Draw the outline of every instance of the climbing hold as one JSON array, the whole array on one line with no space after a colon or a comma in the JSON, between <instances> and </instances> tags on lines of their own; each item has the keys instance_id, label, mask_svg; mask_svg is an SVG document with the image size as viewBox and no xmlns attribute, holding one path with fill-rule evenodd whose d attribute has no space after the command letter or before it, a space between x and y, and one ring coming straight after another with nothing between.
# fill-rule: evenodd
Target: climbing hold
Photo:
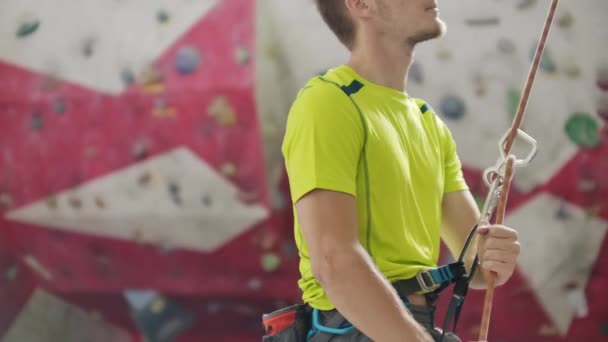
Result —
<instances>
[{"instance_id":1,"label":"climbing hold","mask_svg":"<svg viewBox=\"0 0 608 342\"><path fill-rule=\"evenodd\" d=\"M147 140L143 139L138 139L133 145L131 151L131 153L133 157L136 161L140 161L148 157L149 153L149 144Z\"/></svg>"},{"instance_id":2,"label":"climbing hold","mask_svg":"<svg viewBox=\"0 0 608 342\"><path fill-rule=\"evenodd\" d=\"M57 77L53 75L44 75L41 79L40 88L45 91L54 91L61 87L62 84L60 79Z\"/></svg>"},{"instance_id":3,"label":"climbing hold","mask_svg":"<svg viewBox=\"0 0 608 342\"><path fill-rule=\"evenodd\" d=\"M167 305L164 299L160 297L157 297L152 303L150 306L150 309L152 313L158 314L162 313L165 309Z\"/></svg>"},{"instance_id":4,"label":"climbing hold","mask_svg":"<svg viewBox=\"0 0 608 342\"><path fill-rule=\"evenodd\" d=\"M446 48L439 48L436 53L438 59L442 61L446 61L450 59L451 57L451 55L450 51Z\"/></svg>"},{"instance_id":5,"label":"climbing hold","mask_svg":"<svg viewBox=\"0 0 608 342\"><path fill-rule=\"evenodd\" d=\"M213 203L211 196L208 194L204 194L201 199L201 201L205 207L211 207Z\"/></svg>"},{"instance_id":6,"label":"climbing hold","mask_svg":"<svg viewBox=\"0 0 608 342\"><path fill-rule=\"evenodd\" d=\"M499 25L500 21L499 17L495 16L489 16L487 17L479 17L469 18L465 19L465 23L469 26L494 26Z\"/></svg>"},{"instance_id":7,"label":"climbing hold","mask_svg":"<svg viewBox=\"0 0 608 342\"><path fill-rule=\"evenodd\" d=\"M232 126L236 124L236 114L234 109L225 96L217 96L211 103L208 108L209 113L215 120L218 125L226 127Z\"/></svg>"},{"instance_id":8,"label":"climbing hold","mask_svg":"<svg viewBox=\"0 0 608 342\"><path fill-rule=\"evenodd\" d=\"M586 113L575 113L567 120L565 127L565 132L571 140L573 142L579 146L590 148L598 146L600 142L599 129L598 124L592 116Z\"/></svg>"},{"instance_id":9,"label":"climbing hold","mask_svg":"<svg viewBox=\"0 0 608 342\"><path fill-rule=\"evenodd\" d=\"M4 276L5 280L10 281L14 281L17 277L18 273L18 269L17 265L13 264L12 264L8 267L7 267L4 273Z\"/></svg>"},{"instance_id":10,"label":"climbing hold","mask_svg":"<svg viewBox=\"0 0 608 342\"><path fill-rule=\"evenodd\" d=\"M84 40L82 45L82 49L81 51L82 53L85 58L89 58L93 55L95 48L96 43L96 39L93 37L89 37Z\"/></svg>"},{"instance_id":11,"label":"climbing hold","mask_svg":"<svg viewBox=\"0 0 608 342\"><path fill-rule=\"evenodd\" d=\"M236 166L233 163L227 162L221 167L221 171L224 175L228 177L232 177L236 175L237 171L237 170Z\"/></svg>"},{"instance_id":12,"label":"climbing hold","mask_svg":"<svg viewBox=\"0 0 608 342\"><path fill-rule=\"evenodd\" d=\"M237 195L237 197L242 203L247 204L253 204L259 201L259 195L257 192L253 191L239 191Z\"/></svg>"},{"instance_id":13,"label":"climbing hold","mask_svg":"<svg viewBox=\"0 0 608 342\"><path fill-rule=\"evenodd\" d=\"M456 120L461 118L464 116L466 108L463 99L457 96L452 95L448 95L443 97L440 101L440 105L441 111L447 118Z\"/></svg>"},{"instance_id":14,"label":"climbing hold","mask_svg":"<svg viewBox=\"0 0 608 342\"><path fill-rule=\"evenodd\" d=\"M148 67L143 70L139 78L138 83L142 85L142 90L146 93L159 93L163 91L165 87L163 83L164 79L164 75L160 69L153 65L149 65Z\"/></svg>"},{"instance_id":15,"label":"climbing hold","mask_svg":"<svg viewBox=\"0 0 608 342\"><path fill-rule=\"evenodd\" d=\"M43 128L44 124L41 113L37 112L35 112L32 114L31 121L31 127L36 130L39 130Z\"/></svg>"},{"instance_id":16,"label":"climbing hold","mask_svg":"<svg viewBox=\"0 0 608 342\"><path fill-rule=\"evenodd\" d=\"M272 249L275 245L277 240L277 238L276 234L269 230L266 230L261 232L254 237L254 243L261 249L265 251Z\"/></svg>"},{"instance_id":17,"label":"climbing hold","mask_svg":"<svg viewBox=\"0 0 608 342\"><path fill-rule=\"evenodd\" d=\"M567 11L558 17L556 21L557 25L562 28L569 28L573 25L574 21L574 17L571 12Z\"/></svg>"},{"instance_id":18,"label":"climbing hold","mask_svg":"<svg viewBox=\"0 0 608 342\"><path fill-rule=\"evenodd\" d=\"M235 58L238 64L243 65L245 65L249 63L251 56L249 50L245 47L241 45L240 45L236 48L235 53Z\"/></svg>"},{"instance_id":19,"label":"climbing hold","mask_svg":"<svg viewBox=\"0 0 608 342\"><path fill-rule=\"evenodd\" d=\"M58 205L58 201L56 197L55 196L51 196L45 201L48 208L51 209L57 209Z\"/></svg>"},{"instance_id":20,"label":"climbing hold","mask_svg":"<svg viewBox=\"0 0 608 342\"><path fill-rule=\"evenodd\" d=\"M504 38L500 38L497 42L497 47L498 51L504 54L513 54L516 50L516 46L514 42L511 39L502 37Z\"/></svg>"},{"instance_id":21,"label":"climbing hold","mask_svg":"<svg viewBox=\"0 0 608 342\"><path fill-rule=\"evenodd\" d=\"M120 73L120 77L124 85L127 86L131 85L135 80L135 76L132 70L128 68L123 68Z\"/></svg>"},{"instance_id":22,"label":"climbing hold","mask_svg":"<svg viewBox=\"0 0 608 342\"><path fill-rule=\"evenodd\" d=\"M275 190L271 191L271 205L273 209L278 210L282 210L286 208L286 203L285 196L279 191L275 189Z\"/></svg>"},{"instance_id":23,"label":"climbing hold","mask_svg":"<svg viewBox=\"0 0 608 342\"><path fill-rule=\"evenodd\" d=\"M80 209L82 206L82 200L76 197L71 197L68 201L70 205L73 209Z\"/></svg>"},{"instance_id":24,"label":"climbing hold","mask_svg":"<svg viewBox=\"0 0 608 342\"><path fill-rule=\"evenodd\" d=\"M579 77L581 73L581 70L579 66L573 63L569 63L571 64L566 65L563 69L564 74L568 77L572 79Z\"/></svg>"},{"instance_id":25,"label":"climbing hold","mask_svg":"<svg viewBox=\"0 0 608 342\"><path fill-rule=\"evenodd\" d=\"M105 209L106 207L105 201L100 196L96 196L95 199L95 204L97 208L101 209Z\"/></svg>"},{"instance_id":26,"label":"climbing hold","mask_svg":"<svg viewBox=\"0 0 608 342\"><path fill-rule=\"evenodd\" d=\"M159 248L161 253L164 254L168 254L175 250L176 248L174 244L171 240L167 238L168 239L164 239L159 242Z\"/></svg>"},{"instance_id":27,"label":"climbing hold","mask_svg":"<svg viewBox=\"0 0 608 342\"><path fill-rule=\"evenodd\" d=\"M570 216L570 215L567 208L567 204L563 201L561 202L560 202L559 206L555 213L555 218L558 220L567 220Z\"/></svg>"},{"instance_id":28,"label":"climbing hold","mask_svg":"<svg viewBox=\"0 0 608 342\"><path fill-rule=\"evenodd\" d=\"M473 76L473 81L472 79L474 86L476 95L479 96L483 96L486 94L487 90L487 83L482 74L477 72Z\"/></svg>"},{"instance_id":29,"label":"climbing hold","mask_svg":"<svg viewBox=\"0 0 608 342\"><path fill-rule=\"evenodd\" d=\"M23 258L24 263L37 274L39 275L48 281L52 280L53 276L49 269L43 265L38 261L38 259L31 255L25 255Z\"/></svg>"},{"instance_id":30,"label":"climbing hold","mask_svg":"<svg viewBox=\"0 0 608 342\"><path fill-rule=\"evenodd\" d=\"M559 334L559 330L554 325L550 324L543 324L539 329L538 333L540 336L547 337L558 336Z\"/></svg>"},{"instance_id":31,"label":"climbing hold","mask_svg":"<svg viewBox=\"0 0 608 342\"><path fill-rule=\"evenodd\" d=\"M291 240L284 240L282 246L282 251L285 256L288 260L294 260L297 255L297 249L293 241Z\"/></svg>"},{"instance_id":32,"label":"climbing hold","mask_svg":"<svg viewBox=\"0 0 608 342\"><path fill-rule=\"evenodd\" d=\"M424 78L423 69L421 64L417 62L413 62L409 70L409 76L414 82L418 84L422 84L424 82Z\"/></svg>"},{"instance_id":33,"label":"climbing hold","mask_svg":"<svg viewBox=\"0 0 608 342\"><path fill-rule=\"evenodd\" d=\"M182 204L181 191L180 185L174 182L169 182L168 186L168 190L170 195L172 199L175 204L180 205Z\"/></svg>"},{"instance_id":34,"label":"climbing hold","mask_svg":"<svg viewBox=\"0 0 608 342\"><path fill-rule=\"evenodd\" d=\"M262 267L265 272L273 272L277 270L280 266L281 264L281 260L279 256L273 253L267 253L263 255L261 259Z\"/></svg>"},{"instance_id":35,"label":"climbing hold","mask_svg":"<svg viewBox=\"0 0 608 342\"><path fill-rule=\"evenodd\" d=\"M507 92L507 107L508 113L514 116L517 112L519 105L521 94L519 90L515 88L509 88Z\"/></svg>"},{"instance_id":36,"label":"climbing hold","mask_svg":"<svg viewBox=\"0 0 608 342\"><path fill-rule=\"evenodd\" d=\"M40 25L40 21L38 20L30 20L32 21L27 21L22 23L17 30L16 33L17 38L23 38L32 34L37 31Z\"/></svg>"},{"instance_id":37,"label":"climbing hold","mask_svg":"<svg viewBox=\"0 0 608 342\"><path fill-rule=\"evenodd\" d=\"M596 83L598 87L599 88L603 91L608 91L608 67L602 67L598 72L597 77L597 81Z\"/></svg>"},{"instance_id":38,"label":"climbing hold","mask_svg":"<svg viewBox=\"0 0 608 342\"><path fill-rule=\"evenodd\" d=\"M152 178L152 175L149 173L151 172L145 171L138 179L138 185L143 187L148 185L150 182Z\"/></svg>"},{"instance_id":39,"label":"climbing hold","mask_svg":"<svg viewBox=\"0 0 608 342\"><path fill-rule=\"evenodd\" d=\"M184 46L177 51L175 65L176 70L181 74L184 75L193 73L197 68L200 62L200 55L199 50L191 46Z\"/></svg>"},{"instance_id":40,"label":"climbing hold","mask_svg":"<svg viewBox=\"0 0 608 342\"><path fill-rule=\"evenodd\" d=\"M153 116L161 118L174 117L175 117L176 113L176 109L173 107L169 106L169 105L164 97L157 97L154 101L155 108L153 110Z\"/></svg>"},{"instance_id":41,"label":"climbing hold","mask_svg":"<svg viewBox=\"0 0 608 342\"><path fill-rule=\"evenodd\" d=\"M12 207L13 205L13 198L10 193L4 192L2 193L0 193L0 208L3 209L8 209Z\"/></svg>"},{"instance_id":42,"label":"climbing hold","mask_svg":"<svg viewBox=\"0 0 608 342\"><path fill-rule=\"evenodd\" d=\"M251 278L247 283L247 287L250 289L254 290L258 290L262 288L262 281L260 278L254 277L255 278Z\"/></svg>"},{"instance_id":43,"label":"climbing hold","mask_svg":"<svg viewBox=\"0 0 608 342\"><path fill-rule=\"evenodd\" d=\"M156 16L157 21L161 24L166 24L169 20L170 19L169 15L167 11L163 9L159 9Z\"/></svg>"},{"instance_id":44,"label":"climbing hold","mask_svg":"<svg viewBox=\"0 0 608 342\"><path fill-rule=\"evenodd\" d=\"M93 158L97 155L97 151L95 147L89 146L85 148L84 155L87 158Z\"/></svg>"},{"instance_id":45,"label":"climbing hold","mask_svg":"<svg viewBox=\"0 0 608 342\"><path fill-rule=\"evenodd\" d=\"M554 73L557 69L553 56L551 52L548 48L545 48L541 58L539 68L543 71L549 73ZM530 60L534 60L535 55L537 48L537 43L535 42L532 47L530 51Z\"/></svg>"},{"instance_id":46,"label":"climbing hold","mask_svg":"<svg viewBox=\"0 0 608 342\"><path fill-rule=\"evenodd\" d=\"M537 0L519 0L517 4L517 8L521 10L527 9L531 7L536 4Z\"/></svg>"},{"instance_id":47,"label":"climbing hold","mask_svg":"<svg viewBox=\"0 0 608 342\"><path fill-rule=\"evenodd\" d=\"M66 103L65 98L61 97L57 97L53 103L53 112L59 115L64 114L66 110Z\"/></svg>"},{"instance_id":48,"label":"climbing hold","mask_svg":"<svg viewBox=\"0 0 608 342\"><path fill-rule=\"evenodd\" d=\"M578 190L583 193L590 193L596 190L597 186L595 180L590 176L581 176L581 177L578 182Z\"/></svg>"},{"instance_id":49,"label":"climbing hold","mask_svg":"<svg viewBox=\"0 0 608 342\"><path fill-rule=\"evenodd\" d=\"M474 194L474 199L479 209L482 210L483 207L485 203L485 197L480 194L476 194L478 193Z\"/></svg>"}]
</instances>

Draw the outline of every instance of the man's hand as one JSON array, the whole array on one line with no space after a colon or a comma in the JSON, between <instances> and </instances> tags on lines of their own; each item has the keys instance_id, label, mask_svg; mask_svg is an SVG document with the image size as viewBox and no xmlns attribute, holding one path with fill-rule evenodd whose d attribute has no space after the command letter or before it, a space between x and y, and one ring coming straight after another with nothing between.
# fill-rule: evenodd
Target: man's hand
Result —
<instances>
[{"instance_id":1,"label":"man's hand","mask_svg":"<svg viewBox=\"0 0 608 342\"><path fill-rule=\"evenodd\" d=\"M520 245L518 239L518 235L515 230L505 226L499 225L491 225L493 226L480 227L478 230L479 238L477 248L481 269L485 271L492 271L497 274L496 281L496 286L500 286L507 282L513 273L516 266L517 260L520 253Z\"/></svg>"}]
</instances>

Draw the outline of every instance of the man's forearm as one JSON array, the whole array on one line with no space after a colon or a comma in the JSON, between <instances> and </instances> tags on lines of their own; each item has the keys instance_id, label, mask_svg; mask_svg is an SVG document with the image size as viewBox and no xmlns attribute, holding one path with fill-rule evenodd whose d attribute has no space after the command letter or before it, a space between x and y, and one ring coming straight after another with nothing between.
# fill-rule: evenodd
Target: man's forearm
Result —
<instances>
[{"instance_id":1,"label":"man's forearm","mask_svg":"<svg viewBox=\"0 0 608 342\"><path fill-rule=\"evenodd\" d=\"M406 309L389 282L377 271L368 255L362 247L348 253L336 253L327 264L320 282L329 298L341 314L358 329L373 340L378 342L407 341L433 341L426 331L413 318Z\"/></svg>"}]
</instances>

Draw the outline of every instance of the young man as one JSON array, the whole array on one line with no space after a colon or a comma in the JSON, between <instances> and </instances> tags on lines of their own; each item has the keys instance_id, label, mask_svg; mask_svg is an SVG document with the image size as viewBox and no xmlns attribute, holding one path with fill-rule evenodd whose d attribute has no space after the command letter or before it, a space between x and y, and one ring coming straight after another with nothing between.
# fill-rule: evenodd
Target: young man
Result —
<instances>
[{"instance_id":1,"label":"young man","mask_svg":"<svg viewBox=\"0 0 608 342\"><path fill-rule=\"evenodd\" d=\"M434 0L315 0L320 13L327 24L351 53L349 62L313 79L301 90L290 111L282 149L285 159L295 211L295 235L300 254L300 287L303 292L303 301L316 310L316 319L327 326L334 321L332 341L437 341L442 334L433 328L433 308L422 291L406 293L395 286L401 281L415 278L420 272L437 267L441 237L453 255L458 255L471 228L478 220L480 214L464 180L454 141L447 127L430 107L421 100L412 98L405 92L405 82L417 43L441 36L445 29ZM518 238L515 230L502 226L480 227L478 238L467 258L469 268L475 253L480 257L479 269L470 287L482 289L486 286L482 273L497 272L497 285L504 284L513 273L519 252ZM310 333L311 340L329 340L327 331L315 330ZM443 341L459 341L455 335L446 335ZM343 326L345 322L353 325L349 330Z\"/></svg>"}]
</instances>

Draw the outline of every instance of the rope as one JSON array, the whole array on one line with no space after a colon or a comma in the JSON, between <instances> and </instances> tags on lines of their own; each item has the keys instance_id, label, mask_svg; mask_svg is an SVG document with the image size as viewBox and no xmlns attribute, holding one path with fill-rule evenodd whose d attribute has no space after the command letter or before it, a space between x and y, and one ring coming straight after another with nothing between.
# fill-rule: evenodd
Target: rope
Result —
<instances>
[{"instance_id":1,"label":"rope","mask_svg":"<svg viewBox=\"0 0 608 342\"><path fill-rule=\"evenodd\" d=\"M525 114L525 111L541 59L556 10L558 4L558 0L552 0L543 31L537 47L535 55L518 108L517 112L503 147L506 156L508 156L506 165L504 178L500 193L500 197L497 211L496 224L503 224L508 196L513 175L513 166L515 161L515 157L509 154L514 143ZM482 318L478 341L487 341L492 305L496 276L496 272L489 272L486 279L487 285L487 290L485 295Z\"/></svg>"}]
</instances>

